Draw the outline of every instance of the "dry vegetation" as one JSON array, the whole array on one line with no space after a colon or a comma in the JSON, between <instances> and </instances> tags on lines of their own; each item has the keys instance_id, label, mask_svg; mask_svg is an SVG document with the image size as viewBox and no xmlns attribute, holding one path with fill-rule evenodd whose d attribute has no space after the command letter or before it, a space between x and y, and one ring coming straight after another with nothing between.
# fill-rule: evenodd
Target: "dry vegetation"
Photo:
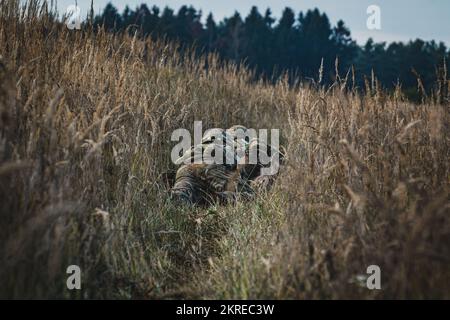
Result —
<instances>
[{"instance_id":1,"label":"dry vegetation","mask_svg":"<svg viewBox=\"0 0 450 320\"><path fill-rule=\"evenodd\" d=\"M391 94L381 92L375 79L367 84L367 94L361 94L341 80L331 88L303 85L292 87L282 80L273 85L251 82L251 73L231 65L220 66L216 57L212 56L200 60L178 54L174 45L139 40L129 36L68 30L33 2L24 15L20 14L16 1L4 1L0 6L0 113L0 298L410 298L450 298L449 97L450 82L444 74L439 81L440 91L420 105L409 104L402 96L400 88ZM273 190L252 202L202 208L177 207L169 201L166 175L176 168L170 161L170 135L174 129L182 127L192 129L194 120L202 120L205 127L228 127L236 123L255 128L280 128L288 159ZM371 263L379 265L382 271L382 290L369 291L357 281ZM66 266L78 264L82 270L82 290L74 292L66 290Z\"/></svg>"}]
</instances>

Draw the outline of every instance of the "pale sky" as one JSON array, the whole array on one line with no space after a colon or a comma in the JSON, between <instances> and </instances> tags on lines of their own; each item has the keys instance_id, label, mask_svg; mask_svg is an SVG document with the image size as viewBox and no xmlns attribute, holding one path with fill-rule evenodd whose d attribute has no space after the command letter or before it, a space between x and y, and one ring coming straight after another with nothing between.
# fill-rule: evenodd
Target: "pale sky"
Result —
<instances>
[{"instance_id":1,"label":"pale sky","mask_svg":"<svg viewBox=\"0 0 450 320\"><path fill-rule=\"evenodd\" d=\"M94 0L94 7L95 13L101 12L108 2L111 2L122 12L126 5L133 9L141 3L146 3L149 8L154 5L162 9L167 6L177 11L183 5L191 5L198 9L202 9L204 19L210 11L212 12L216 22L230 16L237 10L244 18L255 4L263 15L267 7L271 8L273 17L280 18L283 8L288 7L293 9L297 15L299 11L305 11L316 7L327 14L333 25L337 20L342 19L352 32L352 37L362 44L370 37L377 41L405 41L418 38L429 40L443 41L450 47L450 0L314 0L190 0L168 0L164 1L156 0L151 1L141 0ZM369 5L378 5L381 10L381 30L369 30L366 25L368 15L366 11ZM59 13L64 13L68 5L74 4L76 0L57 0ZM84 18L90 7L91 0L77 0Z\"/></svg>"}]
</instances>

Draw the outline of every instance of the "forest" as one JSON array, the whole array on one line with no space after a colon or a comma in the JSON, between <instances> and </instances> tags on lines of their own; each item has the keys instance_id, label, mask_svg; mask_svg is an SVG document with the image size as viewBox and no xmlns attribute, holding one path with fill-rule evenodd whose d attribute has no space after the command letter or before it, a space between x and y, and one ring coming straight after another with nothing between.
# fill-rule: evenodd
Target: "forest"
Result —
<instances>
[{"instance_id":1,"label":"forest","mask_svg":"<svg viewBox=\"0 0 450 320\"><path fill-rule=\"evenodd\" d=\"M383 89L391 90L400 83L404 92L412 101L419 101L436 88L436 80L440 74L449 72L448 62L450 55L450 51L443 42L416 40L410 42L376 43L370 38L362 47L356 43L344 21L340 20L333 27L327 14L317 9L297 13L289 8L285 8L280 19L275 19L269 8L262 14L255 5L245 18L238 13L217 23L211 13L207 16L206 23L202 23L202 12L191 6L183 6L176 12L167 6L162 10L156 6L149 8L145 3L133 10L128 7L121 13L110 2L100 15L94 16L91 10L91 16L97 29L103 25L107 31L116 32L127 31L132 35L136 33L142 37L149 36L155 40L161 38L178 42L181 48L194 47L202 54L216 51L223 60L245 65L255 71L255 79L267 79L273 81L287 74L293 83L297 79L308 80L317 79L317 70L322 69L323 77L319 80L325 84L333 83L337 76L348 77L354 86L364 88L366 80L373 78L372 71Z\"/></svg>"}]
</instances>

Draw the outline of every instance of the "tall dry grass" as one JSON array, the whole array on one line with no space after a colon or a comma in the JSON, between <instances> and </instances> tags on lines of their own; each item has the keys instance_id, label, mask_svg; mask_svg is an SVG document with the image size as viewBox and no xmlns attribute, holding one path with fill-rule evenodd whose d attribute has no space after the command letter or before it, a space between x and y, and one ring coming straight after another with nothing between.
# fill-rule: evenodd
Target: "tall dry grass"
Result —
<instances>
[{"instance_id":1,"label":"tall dry grass","mask_svg":"<svg viewBox=\"0 0 450 320\"><path fill-rule=\"evenodd\" d=\"M446 76L439 80L439 94L415 106L404 99L399 88L392 94L381 92L374 78L363 95L350 88L344 78L330 88L304 85L292 87L283 79L273 85L252 82L252 72L232 65L221 65L215 55L197 59L194 54L179 54L176 45L99 32L69 30L34 0L22 9L17 1L3 1L0 6L0 220L0 298L393 298L450 298L449 113L449 81ZM172 131L180 127L192 129L194 120L202 120L205 127L228 127L236 123L255 128L279 128L287 151L287 160L273 190L251 202L201 208L179 207L170 202L168 177L177 169L170 161ZM371 264L380 265L382 272L382 290L371 291L361 285L361 276ZM73 263L82 268L82 291L69 291L66 287L66 267Z\"/></svg>"}]
</instances>

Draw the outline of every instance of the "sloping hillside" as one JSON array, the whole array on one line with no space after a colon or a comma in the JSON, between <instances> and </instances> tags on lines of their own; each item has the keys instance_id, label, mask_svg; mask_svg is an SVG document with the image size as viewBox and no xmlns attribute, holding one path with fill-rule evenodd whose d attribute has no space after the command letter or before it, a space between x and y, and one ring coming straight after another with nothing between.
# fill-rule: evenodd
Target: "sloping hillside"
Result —
<instances>
[{"instance_id":1,"label":"sloping hillside","mask_svg":"<svg viewBox=\"0 0 450 320\"><path fill-rule=\"evenodd\" d=\"M368 82L365 95L351 85L351 79L342 79L330 88L314 85L289 86L284 80L269 84L251 82L251 72L231 65L221 65L213 55L199 59L190 54L179 55L175 44L139 40L130 36L69 30L38 7L29 6L27 15L21 16L15 1L0 4L0 113L0 297L33 298L335 298L450 298L450 269L449 136L449 107L435 104L430 97L421 105L410 104L402 96L400 88L390 96L378 89L376 78ZM172 131L178 128L193 130L194 120L202 120L204 128L223 127L240 124L253 128L279 128L288 155L273 190L253 201L206 208L180 207L170 202L168 177L177 168L170 160ZM69 291L66 287L66 267L74 264L80 266L82 273L82 291ZM379 265L382 273L382 290L367 290L364 278L368 265ZM441 79L445 85L450 86L448 79Z\"/></svg>"}]
</instances>

